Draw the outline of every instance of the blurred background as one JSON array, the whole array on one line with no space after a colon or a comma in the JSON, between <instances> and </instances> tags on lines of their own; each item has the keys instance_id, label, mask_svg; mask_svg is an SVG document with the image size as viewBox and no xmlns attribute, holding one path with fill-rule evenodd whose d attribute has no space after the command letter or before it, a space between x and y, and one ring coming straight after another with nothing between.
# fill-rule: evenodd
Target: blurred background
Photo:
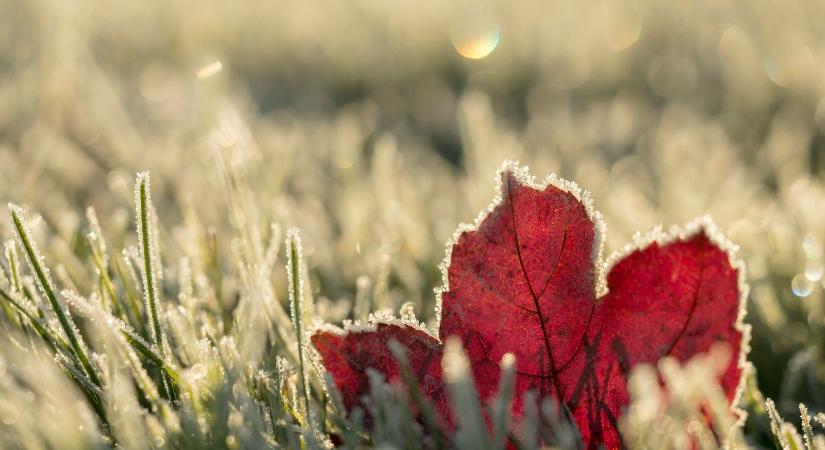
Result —
<instances>
[{"instance_id":1,"label":"blurred background","mask_svg":"<svg viewBox=\"0 0 825 450\"><path fill-rule=\"evenodd\" d=\"M537 177L553 171L589 190L608 224L607 254L622 247L636 231L682 223L708 213L740 248L751 286L747 321L753 325L752 353L758 385L787 416L794 417L801 400L815 413L825 410L823 259L825 232L825 4L819 1L705 0L694 2L631 0L583 2L387 2L372 0L295 2L162 0L128 1L0 0L0 199L27 205L35 236L64 283L88 288L85 208L93 205L106 235L118 248L135 244L132 189L136 170L151 170L166 279L174 280L178 259L189 251L188 223L195 220L213 229L226 273L222 292L230 301L239 282L231 270L232 234L226 231L252 220L266 240L282 227L300 227L318 316L333 321L351 317L355 297L371 294L374 308L397 308L411 301L419 318L431 320L444 245L459 223L471 221L493 196L495 171L505 158L521 160ZM278 266L275 277L280 299L286 290L284 269ZM239 202L255 213L239 218L227 213ZM0 228L4 240L13 236L6 220Z\"/></svg>"}]
</instances>

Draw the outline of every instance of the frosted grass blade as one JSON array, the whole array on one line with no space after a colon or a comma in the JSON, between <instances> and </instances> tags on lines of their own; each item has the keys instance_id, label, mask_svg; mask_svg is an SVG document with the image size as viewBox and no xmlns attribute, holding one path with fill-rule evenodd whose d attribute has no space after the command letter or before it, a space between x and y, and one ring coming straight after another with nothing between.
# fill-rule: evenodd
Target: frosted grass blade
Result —
<instances>
[{"instance_id":1,"label":"frosted grass blade","mask_svg":"<svg viewBox=\"0 0 825 450\"><path fill-rule=\"evenodd\" d=\"M286 270L288 276L290 309L293 326L297 339L299 367L302 392L304 397L304 414L309 415L309 406L310 390L307 373L307 366L305 362L306 339L303 318L305 314L303 279L301 275L302 253L301 242L297 228L288 231L285 246L288 257Z\"/></svg>"},{"instance_id":2,"label":"frosted grass blade","mask_svg":"<svg viewBox=\"0 0 825 450\"><path fill-rule=\"evenodd\" d=\"M137 225L139 240L139 253L142 266L141 271L146 309L149 317L152 342L161 358L165 357L166 345L164 332L160 317L156 267L158 263L154 247L152 229L152 223L150 189L150 177L148 172L140 172L137 177L135 192L135 199L137 211ZM171 382L165 373L162 373L162 384L165 396L170 399L174 400L174 393Z\"/></svg>"},{"instance_id":3,"label":"frosted grass blade","mask_svg":"<svg viewBox=\"0 0 825 450\"><path fill-rule=\"evenodd\" d=\"M87 355L87 350L80 334L69 313L59 301L48 273L48 269L43 265L41 256L24 223L22 208L9 203L12 222L20 245L23 249L30 267L35 276L39 288L48 301L67 337L73 352L79 361L89 379L95 386L100 386L100 380Z\"/></svg>"}]
</instances>

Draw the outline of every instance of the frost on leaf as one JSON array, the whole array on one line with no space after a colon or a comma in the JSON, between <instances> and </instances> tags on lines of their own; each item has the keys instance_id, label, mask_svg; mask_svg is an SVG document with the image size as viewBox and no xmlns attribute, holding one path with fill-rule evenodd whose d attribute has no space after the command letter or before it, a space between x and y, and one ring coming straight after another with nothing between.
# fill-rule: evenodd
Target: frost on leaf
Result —
<instances>
[{"instance_id":1,"label":"frost on leaf","mask_svg":"<svg viewBox=\"0 0 825 450\"><path fill-rule=\"evenodd\" d=\"M666 355L683 362L720 344L736 352L719 381L732 405L741 382L747 329L741 322L745 292L743 268L734 260L734 246L720 236L708 218L664 234L656 229L602 264L601 249L604 227L587 194L572 183L551 176L539 185L516 163L506 162L499 173L499 194L492 206L479 217L474 226L461 226L449 247L444 269L444 285L439 291L437 338L400 319L344 330L326 327L313 334L312 341L349 409L356 405L368 390L367 367L382 372L391 383L401 381L399 370L387 346L393 338L405 346L414 371L424 391L452 424L441 375L442 341L457 335L466 350L475 384L483 401L492 401L500 378L499 363L508 352L516 357L517 369L513 415L521 416L523 393L534 390L543 398L551 396L568 411L579 428L586 447L622 447L616 423L629 400L626 385L631 367L643 363L654 364Z\"/></svg>"}]
</instances>

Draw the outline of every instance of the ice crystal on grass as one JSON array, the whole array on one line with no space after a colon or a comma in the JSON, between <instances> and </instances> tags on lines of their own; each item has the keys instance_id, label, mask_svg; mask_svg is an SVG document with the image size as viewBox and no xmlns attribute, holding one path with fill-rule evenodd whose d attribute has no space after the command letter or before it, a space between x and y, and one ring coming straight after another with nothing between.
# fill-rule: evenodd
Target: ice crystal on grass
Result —
<instances>
[{"instance_id":1,"label":"ice crystal on grass","mask_svg":"<svg viewBox=\"0 0 825 450\"><path fill-rule=\"evenodd\" d=\"M735 416L730 414L730 406L725 394L713 380L724 370L724 364L730 357L724 349L716 348L709 354L695 358L683 366L668 358L659 362L657 370L650 366L641 366L631 374L629 385L631 400L627 415L621 419L621 425L627 444L632 448L685 448L695 443L701 448L723 448L728 449L743 448L745 444ZM651 427L660 427L656 431Z\"/></svg>"},{"instance_id":2,"label":"ice crystal on grass","mask_svg":"<svg viewBox=\"0 0 825 450\"><path fill-rule=\"evenodd\" d=\"M155 446L181 446L236 445L248 447L273 446L284 442L296 444L302 440L310 448L329 447L329 441L315 428L299 431L295 413L298 402L294 398L286 405L278 400L285 389L297 398L295 371L288 377L282 371L277 384L261 379L260 390L249 387L247 369L253 365L273 366L265 361L253 364L241 358L234 340L215 330L214 312L221 316L227 310L212 308L201 295L205 291L221 293L207 285L214 280L199 280L196 290L188 259L182 258L176 278L181 307L160 303L159 264L157 260L148 177L142 174L138 179L136 194L137 225L139 246L125 250L123 260L109 260L101 229L92 209L87 215L91 232L86 236L93 269L92 294L87 298L68 288L56 295L56 287L21 220L14 220L21 213L13 208L12 220L20 234L20 246L26 250L41 296L33 289L32 279L20 275L13 246L6 248L11 274L2 281L3 304L27 317L19 326L33 328L55 351L55 361L77 385L89 395L88 402L96 412L110 443L132 448L148 444ZM292 314L298 320L307 309L302 303L307 291L301 292L300 282L306 278L305 268L298 258L297 236L294 237L289 265L294 290L291 297L300 314ZM82 337L81 331L90 334L95 353L81 344L101 382L89 378L77 353L64 353L71 348L67 341L74 336ZM302 406L305 418L310 408L317 409L316 397L306 379L307 365L302 361L299 365L303 381ZM166 387L167 378L173 381L180 400L173 406L158 391L158 385ZM255 283L263 283L271 274L270 268L251 264L246 266ZM64 298L79 316L82 327L64 326L61 316L73 321L70 311L61 304ZM42 298L50 302L55 314L43 317L36 304ZM143 290L144 310L130 300L135 286ZM277 246L270 245L264 260L269 266L277 257ZM176 358L191 367L179 370L170 362ZM296 336L303 336L304 325L296 323ZM63 279L64 286L74 287L68 276ZM277 228L273 226L272 239L278 240ZM265 295L274 299L274 291L265 291ZM290 355L289 349L282 347L277 350ZM140 277L136 276L134 265L140 268Z\"/></svg>"},{"instance_id":3,"label":"ice crystal on grass","mask_svg":"<svg viewBox=\"0 0 825 450\"><path fill-rule=\"evenodd\" d=\"M136 220L139 242L139 254L141 261L141 271L145 305L149 318L150 328L153 347L159 353L161 358L165 359L168 346L161 318L161 310L159 298L158 283L159 275L162 271L154 244L153 217L151 197L150 177L148 172L138 173L135 189ZM164 373L162 379L164 393L167 398L174 399L174 386Z\"/></svg>"},{"instance_id":4,"label":"ice crystal on grass","mask_svg":"<svg viewBox=\"0 0 825 450\"><path fill-rule=\"evenodd\" d=\"M5 242L4 246L5 252L4 254L9 268L12 289L17 292L22 292L23 288L20 276L16 247L14 241L10 240Z\"/></svg>"},{"instance_id":5,"label":"ice crystal on grass","mask_svg":"<svg viewBox=\"0 0 825 450\"><path fill-rule=\"evenodd\" d=\"M140 269L144 294L145 307L149 314L153 344L162 352L165 346L163 343L164 335L160 319L157 278L159 264L154 247L154 237L151 207L150 180L148 172L142 172L138 174L135 190L136 220L139 242L139 255L141 260Z\"/></svg>"},{"instance_id":6,"label":"ice crystal on grass","mask_svg":"<svg viewBox=\"0 0 825 450\"><path fill-rule=\"evenodd\" d=\"M11 220L17 235L18 243L23 250L30 268L34 275L40 292L46 297L53 312L57 318L63 331L69 342L72 350L82 366L85 375L93 385L99 386L100 382L97 374L89 359L88 350L80 333L70 314L65 308L61 301L57 297L53 282L50 277L48 267L44 265L44 260L31 236L30 232L24 222L24 212L22 208L10 203L9 208Z\"/></svg>"},{"instance_id":7,"label":"ice crystal on grass","mask_svg":"<svg viewBox=\"0 0 825 450\"><path fill-rule=\"evenodd\" d=\"M769 399L764 403L770 419L770 425L772 433L778 448L785 450L794 450L802 448L801 438L794 426L784 421L777 410L773 401Z\"/></svg>"},{"instance_id":8,"label":"ice crystal on grass","mask_svg":"<svg viewBox=\"0 0 825 450\"><path fill-rule=\"evenodd\" d=\"M298 357L300 384L304 401L304 414L308 417L310 412L309 405L310 398L308 373L310 367L306 360L308 352L307 336L305 324L308 317L308 313L311 303L307 305L305 298L301 239L297 229L292 229L287 232L285 247L287 255L287 262L286 266L288 282L290 309L293 326L295 332Z\"/></svg>"},{"instance_id":9,"label":"ice crystal on grass","mask_svg":"<svg viewBox=\"0 0 825 450\"><path fill-rule=\"evenodd\" d=\"M815 443L812 426L810 420L807 408L803 403L799 405L802 427L803 431L806 450L814 450Z\"/></svg>"},{"instance_id":10,"label":"ice crystal on grass","mask_svg":"<svg viewBox=\"0 0 825 450\"><path fill-rule=\"evenodd\" d=\"M825 434L816 434L812 425L808 409L804 404L799 404L799 411L801 422L802 436L794 425L784 420L778 411L775 403L771 399L765 400L765 406L769 419L775 445L782 450L820 450L825 449ZM816 418L821 426L825 428L822 418Z\"/></svg>"}]
</instances>

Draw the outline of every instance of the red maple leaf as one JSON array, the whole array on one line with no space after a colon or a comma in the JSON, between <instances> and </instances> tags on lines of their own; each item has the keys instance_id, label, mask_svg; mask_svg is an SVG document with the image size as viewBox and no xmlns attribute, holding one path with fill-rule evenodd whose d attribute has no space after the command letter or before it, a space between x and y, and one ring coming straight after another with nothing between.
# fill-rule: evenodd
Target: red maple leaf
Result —
<instances>
[{"instance_id":1,"label":"red maple leaf","mask_svg":"<svg viewBox=\"0 0 825 450\"><path fill-rule=\"evenodd\" d=\"M589 194L572 183L551 176L540 186L518 164L506 161L499 173L499 194L490 209L477 220L475 227L460 226L445 258L444 285L439 291L437 337L421 326L398 320L378 320L366 326L346 330L323 328L312 335L312 342L340 392L347 409L356 406L369 389L367 367L382 372L391 383L402 379L387 344L394 339L406 348L410 364L424 392L448 418L449 407L441 375L442 342L450 335L460 337L470 361L473 377L482 401L493 397L499 380L499 362L505 353L515 354L517 369L514 414L520 415L522 394L533 389L542 397L551 396L568 409L580 430L586 447L622 447L616 424L629 400L626 384L630 368L641 363L654 364L666 355L683 362L722 343L737 353L719 380L733 405L742 377L747 329L741 322L745 295L743 268L733 258L734 247L720 235L707 217L665 235L656 229L603 264L601 257L604 228L600 214L592 209Z\"/></svg>"}]
</instances>

